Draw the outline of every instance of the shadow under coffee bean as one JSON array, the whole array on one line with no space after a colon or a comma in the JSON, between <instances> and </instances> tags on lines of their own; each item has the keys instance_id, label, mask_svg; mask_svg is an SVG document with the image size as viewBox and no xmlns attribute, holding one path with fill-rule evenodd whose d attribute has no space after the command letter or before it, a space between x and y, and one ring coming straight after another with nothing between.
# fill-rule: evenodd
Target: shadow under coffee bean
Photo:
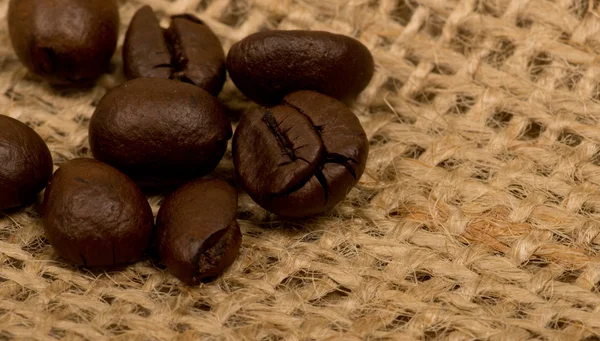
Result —
<instances>
[{"instance_id":1,"label":"shadow under coffee bean","mask_svg":"<svg viewBox=\"0 0 600 341\"><path fill-rule=\"evenodd\" d=\"M365 133L357 117L342 103L333 98L311 91L299 91L286 96L279 106L258 109L244 116L240 122L233 138L233 158L238 178L242 186L257 203L268 210L283 217L300 218L319 214L331 208L343 199L359 180L365 169L369 146Z\"/></svg>"},{"instance_id":2,"label":"shadow under coffee bean","mask_svg":"<svg viewBox=\"0 0 600 341\"><path fill-rule=\"evenodd\" d=\"M226 78L225 55L221 44L218 38L206 24L191 14L178 15L171 17L171 26L166 30L161 28L155 15L150 6L144 6L134 15L127 32L123 47L123 58L125 75L129 78L148 77L174 79L193 84L207 91L216 97L221 90Z\"/></svg>"}]
</instances>

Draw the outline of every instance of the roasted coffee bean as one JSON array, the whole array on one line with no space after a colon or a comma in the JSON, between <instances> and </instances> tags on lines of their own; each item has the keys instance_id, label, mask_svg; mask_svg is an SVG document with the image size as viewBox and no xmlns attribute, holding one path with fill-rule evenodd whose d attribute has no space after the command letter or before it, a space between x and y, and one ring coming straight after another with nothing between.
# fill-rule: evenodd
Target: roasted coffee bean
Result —
<instances>
[{"instance_id":1,"label":"roasted coffee bean","mask_svg":"<svg viewBox=\"0 0 600 341\"><path fill-rule=\"evenodd\" d=\"M119 25L119 15L116 0L10 0L8 14L8 24L10 36L14 49L22 63L33 73L45 77L51 84L66 85L92 82L107 69L116 47Z\"/></svg>"},{"instance_id":2,"label":"roasted coffee bean","mask_svg":"<svg viewBox=\"0 0 600 341\"><path fill-rule=\"evenodd\" d=\"M153 229L153 217L151 209L145 197L132 180L113 167L92 159L74 159L62 165L54 174L44 196L43 226L47 237L57 254L72 264L93 268L98 267L108 268L133 262L139 260L148 249Z\"/></svg>"},{"instance_id":3,"label":"roasted coffee bean","mask_svg":"<svg viewBox=\"0 0 600 341\"><path fill-rule=\"evenodd\" d=\"M311 91L299 91L286 96L281 104L275 107L258 109L244 116L240 122L233 138L233 158L238 178L242 186L257 203L268 210L283 217L298 218L307 217L324 212L340 202L354 186L362 175L365 168L369 146L365 133L357 117L342 103L330 97Z\"/></svg>"},{"instance_id":4,"label":"roasted coffee bean","mask_svg":"<svg viewBox=\"0 0 600 341\"><path fill-rule=\"evenodd\" d=\"M19 121L6 116L0 115L0 210L18 207L33 199L41 190L45 188L52 174L53 163L50 151L44 141L35 131Z\"/></svg>"},{"instance_id":5,"label":"roasted coffee bean","mask_svg":"<svg viewBox=\"0 0 600 341\"><path fill-rule=\"evenodd\" d=\"M171 24L168 30L163 30L150 6L143 6L134 16L128 29L123 48L123 57L125 74L128 78L149 77L175 79L196 85L216 96L221 90L226 77L225 56L222 46L218 38L206 24L196 17L190 14L179 15L171 17Z\"/></svg>"},{"instance_id":6,"label":"roasted coffee bean","mask_svg":"<svg viewBox=\"0 0 600 341\"><path fill-rule=\"evenodd\" d=\"M298 90L313 90L344 101L352 100L367 86L374 72L374 63L372 55L366 47L358 41L350 37L319 31L266 31L253 34L232 46L227 57L227 68L231 78L240 91L253 101L266 105L277 105L285 95Z\"/></svg>"},{"instance_id":7,"label":"roasted coffee bean","mask_svg":"<svg viewBox=\"0 0 600 341\"><path fill-rule=\"evenodd\" d=\"M218 180L197 180L185 185L166 198L158 213L157 220L157 245L159 254L168 271L185 283L195 285L218 276L230 266L238 256L242 237L239 226L236 220L237 200L237 194L235 189L225 182Z\"/></svg>"},{"instance_id":8,"label":"roasted coffee bean","mask_svg":"<svg viewBox=\"0 0 600 341\"><path fill-rule=\"evenodd\" d=\"M223 156L232 133L231 125L224 111L215 97L195 86L173 80L152 78L138 78L127 82L109 91L101 100L91 119L89 129L89 141L94 157L119 169L131 177L142 187L160 190L177 187L190 180L205 175L215 168Z\"/></svg>"}]
</instances>

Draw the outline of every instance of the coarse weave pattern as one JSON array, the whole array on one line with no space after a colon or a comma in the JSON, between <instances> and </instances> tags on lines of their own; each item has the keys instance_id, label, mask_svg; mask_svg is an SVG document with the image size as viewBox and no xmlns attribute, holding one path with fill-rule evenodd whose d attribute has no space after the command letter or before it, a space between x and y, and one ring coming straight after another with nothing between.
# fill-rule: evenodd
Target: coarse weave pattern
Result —
<instances>
[{"instance_id":1,"label":"coarse weave pattern","mask_svg":"<svg viewBox=\"0 0 600 341\"><path fill-rule=\"evenodd\" d=\"M357 188L329 214L300 222L281 221L254 204L246 194L240 197L239 219L244 235L242 254L229 271L214 283L189 288L147 260L120 271L96 274L62 264L44 238L39 217L39 205L0 215L0 340L338 340L600 340L600 58L600 12L597 1L571 0L230 0L121 0L121 39L134 12L142 5L151 4L167 24L168 15L191 11L209 24L228 49L233 43L254 32L272 28L325 30L355 36L371 49L376 61L376 75L353 109L364 126L372 145L367 169ZM123 82L119 48L113 59L113 73L102 77L95 88L81 91L52 89L26 72L11 49L6 26L7 0L0 0L0 114L12 116L32 125L48 142L57 166L73 157L88 156L87 124L97 102L108 89ZM251 106L229 80L220 98L234 118ZM229 151L215 174L231 181L233 168ZM151 197L155 214L163 198Z\"/></svg>"}]
</instances>

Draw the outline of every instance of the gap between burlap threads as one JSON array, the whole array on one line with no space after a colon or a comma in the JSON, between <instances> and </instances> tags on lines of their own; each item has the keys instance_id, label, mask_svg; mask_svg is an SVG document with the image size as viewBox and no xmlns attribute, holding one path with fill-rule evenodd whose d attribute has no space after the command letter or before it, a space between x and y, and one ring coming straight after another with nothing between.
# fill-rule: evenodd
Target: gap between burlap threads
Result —
<instances>
[{"instance_id":1,"label":"gap between burlap threads","mask_svg":"<svg viewBox=\"0 0 600 341\"><path fill-rule=\"evenodd\" d=\"M600 21L597 1L557 0L416 0L256 1L142 0L121 2L121 39L136 8L149 3L162 17L187 11L198 14L220 37L227 51L233 43L258 30L275 28L325 30L355 36L371 49L377 64L376 75L353 109L363 124L372 145L366 173L347 199L328 215L301 222L282 222L267 214L245 195L241 196L239 218L244 234L242 254L232 268L218 281L193 289L143 261L122 271L98 274L75 270L59 262L43 237L37 206L0 215L0 339L51 340L384 340L600 340L600 234L600 69L597 56L600 51ZM42 135L51 147L56 165L74 157L89 156L86 127L95 105L107 89L123 82L119 49L113 60L113 74L104 76L90 91L56 91L26 73L11 49L6 24L7 0L0 0L0 113L26 121ZM229 80L220 98L234 117L250 107ZM229 151L215 174L232 180L231 155ZM155 197L150 199L155 214L162 199Z\"/></svg>"}]
</instances>

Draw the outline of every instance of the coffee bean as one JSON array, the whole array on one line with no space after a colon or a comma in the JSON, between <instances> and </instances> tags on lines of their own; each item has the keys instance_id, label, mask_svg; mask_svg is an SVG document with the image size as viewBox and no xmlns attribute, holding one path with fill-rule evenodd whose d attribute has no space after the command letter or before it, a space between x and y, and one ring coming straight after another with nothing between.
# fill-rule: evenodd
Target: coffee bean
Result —
<instances>
[{"instance_id":1,"label":"coffee bean","mask_svg":"<svg viewBox=\"0 0 600 341\"><path fill-rule=\"evenodd\" d=\"M222 46L218 38L206 24L196 17L190 14L179 15L171 17L171 24L168 30L163 30L150 6L144 6L134 15L127 32L123 48L124 71L128 78L149 77L175 79L196 85L216 96L221 90L226 77L225 56Z\"/></svg>"},{"instance_id":2,"label":"coffee bean","mask_svg":"<svg viewBox=\"0 0 600 341\"><path fill-rule=\"evenodd\" d=\"M362 175L365 168L369 147L365 132L356 116L342 103L330 97L311 91L299 91L286 96L281 104L275 107L258 109L245 115L240 122L233 138L233 158L238 178L242 186L258 204L270 211L284 217L296 218L307 217L324 212L340 202L354 186Z\"/></svg>"},{"instance_id":3,"label":"coffee bean","mask_svg":"<svg viewBox=\"0 0 600 341\"><path fill-rule=\"evenodd\" d=\"M96 158L116 167L134 179L140 186L150 189L167 189L171 187L177 187L193 178L200 177L212 171L217 165L223 156L232 133L231 125L226 115L216 98L196 86L172 80L151 78L138 78L127 82L109 91L101 100L91 119L89 129L89 139L91 150Z\"/></svg>"},{"instance_id":4,"label":"coffee bean","mask_svg":"<svg viewBox=\"0 0 600 341\"><path fill-rule=\"evenodd\" d=\"M242 237L239 226L236 220L237 200L237 194L235 189L225 182L218 180L197 180L185 185L166 198L158 213L157 220L157 245L159 254L168 271L185 283L192 285L196 285L205 280L211 279L219 275L234 262L238 255Z\"/></svg>"},{"instance_id":5,"label":"coffee bean","mask_svg":"<svg viewBox=\"0 0 600 341\"><path fill-rule=\"evenodd\" d=\"M153 217L151 209L145 197L133 181L113 167L92 159L74 159L62 165L55 173L45 193L44 202L43 225L47 237L57 254L72 264L88 267L112 267L136 261L140 259L149 246L153 225Z\"/></svg>"},{"instance_id":6,"label":"coffee bean","mask_svg":"<svg viewBox=\"0 0 600 341\"><path fill-rule=\"evenodd\" d=\"M354 99L369 83L374 71L374 63L372 55L366 47L358 41L350 37L319 31L266 31L253 34L232 46L227 57L227 68L231 78L240 91L253 101L266 105L277 105L285 95L298 90L313 90L345 101Z\"/></svg>"},{"instance_id":7,"label":"coffee bean","mask_svg":"<svg viewBox=\"0 0 600 341\"><path fill-rule=\"evenodd\" d=\"M50 151L44 141L35 131L19 121L6 116L0 115L0 210L18 207L35 198L36 194L45 188L52 174L53 163Z\"/></svg>"},{"instance_id":8,"label":"coffee bean","mask_svg":"<svg viewBox=\"0 0 600 341\"><path fill-rule=\"evenodd\" d=\"M116 47L119 25L119 15L116 0L10 0L8 14L8 24L11 41L20 60L31 72L47 79L51 83L61 85L88 83L92 82L107 69Z\"/></svg>"}]
</instances>

